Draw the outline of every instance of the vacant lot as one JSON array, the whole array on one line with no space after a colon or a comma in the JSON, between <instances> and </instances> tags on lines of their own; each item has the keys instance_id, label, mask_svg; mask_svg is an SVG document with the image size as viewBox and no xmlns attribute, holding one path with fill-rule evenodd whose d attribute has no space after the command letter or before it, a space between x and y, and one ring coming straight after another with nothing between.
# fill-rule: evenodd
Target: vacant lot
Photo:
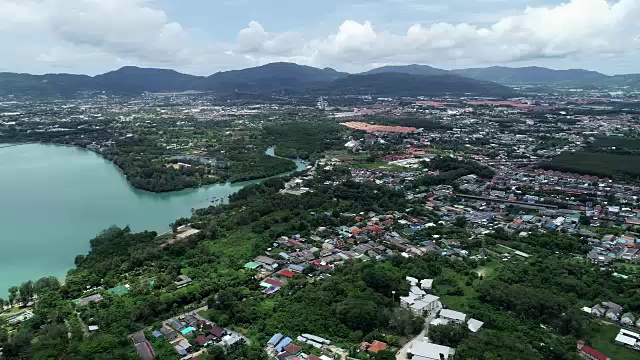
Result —
<instances>
[{"instance_id":1,"label":"vacant lot","mask_svg":"<svg viewBox=\"0 0 640 360\"><path fill-rule=\"evenodd\" d=\"M555 170L608 177L625 177L640 178L640 156L585 152L578 152L574 153L564 153L541 165L542 168Z\"/></svg>"}]
</instances>

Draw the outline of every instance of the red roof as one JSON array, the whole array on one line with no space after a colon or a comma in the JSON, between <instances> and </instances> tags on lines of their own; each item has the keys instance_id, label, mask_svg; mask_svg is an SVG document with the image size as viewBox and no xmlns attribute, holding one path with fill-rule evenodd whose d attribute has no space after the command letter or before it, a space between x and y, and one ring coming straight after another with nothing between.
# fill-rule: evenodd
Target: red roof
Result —
<instances>
[{"instance_id":1,"label":"red roof","mask_svg":"<svg viewBox=\"0 0 640 360\"><path fill-rule=\"evenodd\" d=\"M584 347L583 345L582 351L597 360L607 360L610 358L609 357L598 351L590 347L585 345Z\"/></svg>"},{"instance_id":2,"label":"red roof","mask_svg":"<svg viewBox=\"0 0 640 360\"><path fill-rule=\"evenodd\" d=\"M284 347L284 351L294 355L297 354L302 351L302 347L293 343L291 343Z\"/></svg>"},{"instance_id":3,"label":"red roof","mask_svg":"<svg viewBox=\"0 0 640 360\"><path fill-rule=\"evenodd\" d=\"M370 347L369 345L368 351L372 353L376 353L387 349L387 344L383 342L377 341L379 340L374 340Z\"/></svg>"},{"instance_id":4,"label":"red roof","mask_svg":"<svg viewBox=\"0 0 640 360\"><path fill-rule=\"evenodd\" d=\"M204 346L208 341L208 339L204 336L200 335L195 339L196 343L200 346Z\"/></svg>"},{"instance_id":5,"label":"red roof","mask_svg":"<svg viewBox=\"0 0 640 360\"><path fill-rule=\"evenodd\" d=\"M282 270L277 273L280 275L289 278L293 278L295 275L295 273L291 271L287 270Z\"/></svg>"},{"instance_id":6,"label":"red roof","mask_svg":"<svg viewBox=\"0 0 640 360\"><path fill-rule=\"evenodd\" d=\"M275 279L269 278L265 280L264 279L264 283L266 283L270 285L281 287L282 286L282 282Z\"/></svg>"}]
</instances>

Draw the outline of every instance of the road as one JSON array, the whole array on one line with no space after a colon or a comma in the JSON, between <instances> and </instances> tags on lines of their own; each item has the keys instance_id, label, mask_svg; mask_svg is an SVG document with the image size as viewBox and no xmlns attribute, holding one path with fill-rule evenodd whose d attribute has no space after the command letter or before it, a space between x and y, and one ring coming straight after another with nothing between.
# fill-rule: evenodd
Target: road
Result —
<instances>
[{"instance_id":1,"label":"road","mask_svg":"<svg viewBox=\"0 0 640 360\"><path fill-rule=\"evenodd\" d=\"M396 360L408 360L407 353L411 347L414 341L422 341L428 334L428 332L431 321L437 317L437 311L435 311L425 319L425 323L424 328L417 336L405 344L396 354Z\"/></svg>"}]
</instances>

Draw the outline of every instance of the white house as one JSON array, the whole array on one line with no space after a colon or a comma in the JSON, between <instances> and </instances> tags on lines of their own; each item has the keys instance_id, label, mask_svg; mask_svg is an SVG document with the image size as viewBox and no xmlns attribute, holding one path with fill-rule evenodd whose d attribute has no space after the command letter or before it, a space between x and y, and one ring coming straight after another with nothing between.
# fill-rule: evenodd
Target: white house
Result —
<instances>
[{"instance_id":1,"label":"white house","mask_svg":"<svg viewBox=\"0 0 640 360\"><path fill-rule=\"evenodd\" d=\"M426 295L426 292L421 289L417 286L411 286L410 291L410 293L414 294L416 296L422 296Z\"/></svg>"},{"instance_id":2,"label":"white house","mask_svg":"<svg viewBox=\"0 0 640 360\"><path fill-rule=\"evenodd\" d=\"M412 345L408 352L408 353L412 355L412 360L437 360L448 359L452 353L452 349L449 347L421 341L415 341Z\"/></svg>"},{"instance_id":3,"label":"white house","mask_svg":"<svg viewBox=\"0 0 640 360\"><path fill-rule=\"evenodd\" d=\"M407 275L406 279L410 284L412 287L417 285L418 281L418 279L408 276Z\"/></svg>"},{"instance_id":4,"label":"white house","mask_svg":"<svg viewBox=\"0 0 640 360\"><path fill-rule=\"evenodd\" d=\"M411 310L414 314L420 316L426 313L432 312L440 308L441 306L439 299L439 297L433 295L427 294L423 296L417 296L414 294L409 294L409 296L400 298L401 302L401 307Z\"/></svg>"},{"instance_id":5,"label":"white house","mask_svg":"<svg viewBox=\"0 0 640 360\"><path fill-rule=\"evenodd\" d=\"M472 318L470 319L469 319L467 323L468 327L469 330L475 333L478 332L483 325L484 323L481 321Z\"/></svg>"},{"instance_id":6,"label":"white house","mask_svg":"<svg viewBox=\"0 0 640 360\"><path fill-rule=\"evenodd\" d=\"M433 283L433 279L424 279L420 281L421 286L420 286L422 290L427 291L425 292L429 293L432 291Z\"/></svg>"},{"instance_id":7,"label":"white house","mask_svg":"<svg viewBox=\"0 0 640 360\"><path fill-rule=\"evenodd\" d=\"M460 324L464 323L466 318L466 314L456 311L448 309L442 309L439 314L439 317L453 323Z\"/></svg>"}]
</instances>

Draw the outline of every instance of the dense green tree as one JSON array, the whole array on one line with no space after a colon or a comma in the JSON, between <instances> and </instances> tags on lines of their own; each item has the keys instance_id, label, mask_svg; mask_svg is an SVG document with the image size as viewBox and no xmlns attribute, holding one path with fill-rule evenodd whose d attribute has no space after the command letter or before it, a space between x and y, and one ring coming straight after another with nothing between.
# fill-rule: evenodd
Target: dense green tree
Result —
<instances>
[{"instance_id":1,"label":"dense green tree","mask_svg":"<svg viewBox=\"0 0 640 360\"><path fill-rule=\"evenodd\" d=\"M443 345L455 348L464 341L468 333L466 326L454 324L448 324L446 325L437 325L429 327L429 336L433 342Z\"/></svg>"}]
</instances>

